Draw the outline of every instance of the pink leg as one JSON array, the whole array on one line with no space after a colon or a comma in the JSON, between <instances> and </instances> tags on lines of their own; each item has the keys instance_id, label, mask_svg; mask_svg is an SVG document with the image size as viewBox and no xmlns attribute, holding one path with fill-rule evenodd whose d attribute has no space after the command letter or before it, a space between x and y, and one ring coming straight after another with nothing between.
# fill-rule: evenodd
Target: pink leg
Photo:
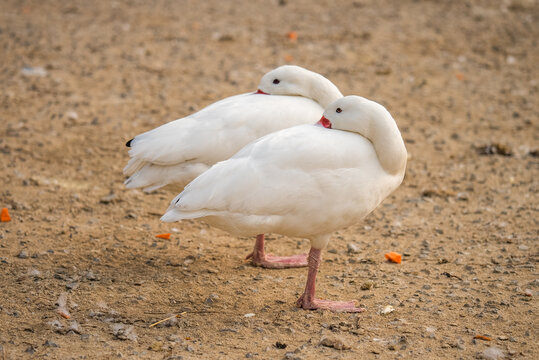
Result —
<instances>
[{"instance_id":1,"label":"pink leg","mask_svg":"<svg viewBox=\"0 0 539 360\"><path fill-rule=\"evenodd\" d=\"M261 266L267 268L285 268L302 267L307 266L307 254L294 255L285 257L275 256L269 254L265 254L264 245L264 234L259 234L261 235L257 235L256 241L254 249L246 258L247 259L252 258L252 262L254 265Z\"/></svg>"},{"instance_id":2,"label":"pink leg","mask_svg":"<svg viewBox=\"0 0 539 360\"><path fill-rule=\"evenodd\" d=\"M311 248L308 258L308 274L305 291L301 297L297 301L296 306L311 310L318 309L324 309L339 312L361 312L366 310L355 306L355 301L333 301L317 299L315 297L315 285L317 273L321 262L321 250L319 249Z\"/></svg>"}]
</instances>

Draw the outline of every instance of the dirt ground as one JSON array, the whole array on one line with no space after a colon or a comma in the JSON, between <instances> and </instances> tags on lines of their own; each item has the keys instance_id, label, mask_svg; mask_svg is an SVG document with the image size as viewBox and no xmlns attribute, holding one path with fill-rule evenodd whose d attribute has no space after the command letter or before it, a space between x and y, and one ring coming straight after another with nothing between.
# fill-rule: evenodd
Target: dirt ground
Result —
<instances>
[{"instance_id":1,"label":"dirt ground","mask_svg":"<svg viewBox=\"0 0 539 360\"><path fill-rule=\"evenodd\" d=\"M535 0L422 1L418 0L294 1L28 1L2 0L0 6L0 207L8 207L13 221L0 223L0 359L40 358L55 359L132 358L149 359L260 359L533 358L539 353L538 200L539 5ZM124 189L122 169L128 159L124 142L139 133L188 114L226 96L255 90L260 77L268 70L290 62L324 74L346 94L359 94L384 104L396 118L411 155L404 184L366 219L335 234L325 254L318 281L318 295L330 299L356 299L368 310L358 315L298 310L293 304L303 290L307 269L267 270L243 262L255 239L237 238L197 221L165 224L158 221L175 193L166 189L150 194ZM307 251L308 240L272 236L267 249L280 255ZM388 250L404 254L402 264L387 263L383 256ZM151 323L184 312L182 316L149 328ZM155 234L172 232L171 240L155 238ZM286 34L296 31L296 42Z\"/></svg>"}]
</instances>

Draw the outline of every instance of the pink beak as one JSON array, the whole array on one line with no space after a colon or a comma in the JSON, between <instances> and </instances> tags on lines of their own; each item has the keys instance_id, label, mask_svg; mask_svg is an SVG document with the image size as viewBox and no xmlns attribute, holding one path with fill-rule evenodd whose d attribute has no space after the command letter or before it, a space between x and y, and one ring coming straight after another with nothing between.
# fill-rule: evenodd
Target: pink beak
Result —
<instances>
[{"instance_id":1,"label":"pink beak","mask_svg":"<svg viewBox=\"0 0 539 360\"><path fill-rule=\"evenodd\" d=\"M322 117L317 123L318 124L323 126L323 127L331 129L332 128L332 124L330 120L329 120L323 116Z\"/></svg>"},{"instance_id":2,"label":"pink beak","mask_svg":"<svg viewBox=\"0 0 539 360\"><path fill-rule=\"evenodd\" d=\"M255 94L258 94L269 95L269 94L259 89L258 89Z\"/></svg>"}]
</instances>

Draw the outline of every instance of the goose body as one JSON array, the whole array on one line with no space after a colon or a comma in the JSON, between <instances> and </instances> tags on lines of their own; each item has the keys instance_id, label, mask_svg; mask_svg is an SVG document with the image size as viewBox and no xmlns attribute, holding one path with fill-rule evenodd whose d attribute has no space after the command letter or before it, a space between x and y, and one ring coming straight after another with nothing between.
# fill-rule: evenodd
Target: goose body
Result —
<instances>
[{"instance_id":1,"label":"goose body","mask_svg":"<svg viewBox=\"0 0 539 360\"><path fill-rule=\"evenodd\" d=\"M171 221L198 218L235 235L244 236L268 233L277 233L288 236L308 238L311 242L311 250L308 258L309 274L306 290L297 305L307 308L324 308L340 311L361 311L349 302L331 302L314 298L314 280L320 261L320 252L328 243L331 233L339 229L356 223L376 208L403 180L406 162L406 150L402 138L395 122L387 110L377 103L355 96L347 96L329 105L318 125L302 125L272 133L249 144L231 158L216 164L189 184L172 202L162 221Z\"/></svg>"},{"instance_id":2,"label":"goose body","mask_svg":"<svg viewBox=\"0 0 539 360\"><path fill-rule=\"evenodd\" d=\"M319 234L327 234L356 222L374 209L401 181L400 177L387 174L377 160L373 145L367 139L345 131L329 131L323 127L312 124L293 127L263 137L243 149L230 159L219 163L188 185L183 193L179 195L170 215L176 213L183 219L203 217L204 221L239 236L249 236L264 233L277 233L294 237L308 237ZM363 188L367 191L353 191Z\"/></svg>"},{"instance_id":3,"label":"goose body","mask_svg":"<svg viewBox=\"0 0 539 360\"><path fill-rule=\"evenodd\" d=\"M257 92L238 95L223 99L187 117L170 122L137 136L128 142L130 159L123 172L130 177L124 182L128 188L142 187L148 192L170 184L177 184L181 188L218 161L227 159L249 142L269 133L300 124L312 123L319 119L326 105L342 96L338 89L327 79L320 75L297 66L283 66L269 72L262 78Z\"/></svg>"}]
</instances>

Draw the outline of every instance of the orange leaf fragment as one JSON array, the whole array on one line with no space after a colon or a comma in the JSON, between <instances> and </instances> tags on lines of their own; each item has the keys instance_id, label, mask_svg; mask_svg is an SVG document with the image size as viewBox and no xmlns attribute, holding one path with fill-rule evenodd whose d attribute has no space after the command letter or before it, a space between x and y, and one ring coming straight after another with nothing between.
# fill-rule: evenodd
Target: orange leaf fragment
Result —
<instances>
[{"instance_id":1,"label":"orange leaf fragment","mask_svg":"<svg viewBox=\"0 0 539 360\"><path fill-rule=\"evenodd\" d=\"M402 255L395 252L389 252L384 255L386 259L390 261L395 263L400 264L402 260Z\"/></svg>"},{"instance_id":2,"label":"orange leaf fragment","mask_svg":"<svg viewBox=\"0 0 539 360\"><path fill-rule=\"evenodd\" d=\"M0 222L7 222L11 221L11 217L10 216L7 208L2 208L0 215Z\"/></svg>"},{"instance_id":3,"label":"orange leaf fragment","mask_svg":"<svg viewBox=\"0 0 539 360\"><path fill-rule=\"evenodd\" d=\"M462 81L464 79L464 75L462 73L458 73L455 75L457 79Z\"/></svg>"},{"instance_id":4,"label":"orange leaf fragment","mask_svg":"<svg viewBox=\"0 0 539 360\"><path fill-rule=\"evenodd\" d=\"M293 42L295 42L297 39L297 32L295 31L290 31L292 32L288 32L287 35L288 39L292 41Z\"/></svg>"},{"instance_id":5,"label":"orange leaf fragment","mask_svg":"<svg viewBox=\"0 0 539 360\"><path fill-rule=\"evenodd\" d=\"M292 55L291 55L288 54L284 56L284 60L287 62L292 62L294 59Z\"/></svg>"},{"instance_id":6,"label":"orange leaf fragment","mask_svg":"<svg viewBox=\"0 0 539 360\"><path fill-rule=\"evenodd\" d=\"M66 319L68 319L72 316L66 311L61 309L58 309L57 312L59 315Z\"/></svg>"},{"instance_id":7,"label":"orange leaf fragment","mask_svg":"<svg viewBox=\"0 0 539 360\"><path fill-rule=\"evenodd\" d=\"M164 234L159 234L155 235L155 237L163 239L168 239L166 240L170 239L171 233L162 233Z\"/></svg>"},{"instance_id":8,"label":"orange leaf fragment","mask_svg":"<svg viewBox=\"0 0 539 360\"><path fill-rule=\"evenodd\" d=\"M492 339L489 337L481 335L477 335L473 337L475 338L473 339L478 339L487 341L491 341Z\"/></svg>"}]
</instances>

